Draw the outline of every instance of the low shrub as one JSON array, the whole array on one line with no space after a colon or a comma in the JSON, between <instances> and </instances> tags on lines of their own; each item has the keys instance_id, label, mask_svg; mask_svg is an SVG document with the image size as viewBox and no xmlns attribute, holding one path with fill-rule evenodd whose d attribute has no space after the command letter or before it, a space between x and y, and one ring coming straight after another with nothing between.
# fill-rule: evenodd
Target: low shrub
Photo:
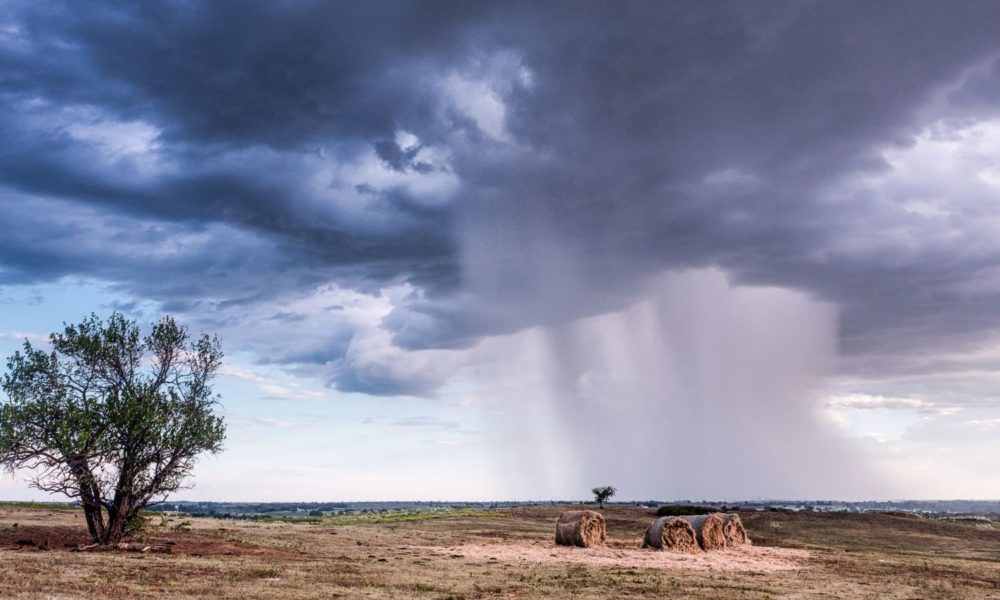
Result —
<instances>
[{"instance_id":1,"label":"low shrub","mask_svg":"<svg viewBox=\"0 0 1000 600\"><path fill-rule=\"evenodd\" d=\"M677 504L661 505L656 511L656 517L671 516L700 515L707 513L718 512L720 508L708 506Z\"/></svg>"}]
</instances>

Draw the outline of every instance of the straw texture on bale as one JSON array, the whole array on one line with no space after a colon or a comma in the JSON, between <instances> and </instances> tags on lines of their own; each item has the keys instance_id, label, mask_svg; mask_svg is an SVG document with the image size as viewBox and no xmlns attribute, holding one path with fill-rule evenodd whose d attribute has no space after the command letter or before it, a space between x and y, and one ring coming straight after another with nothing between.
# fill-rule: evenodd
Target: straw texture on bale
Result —
<instances>
[{"instance_id":1,"label":"straw texture on bale","mask_svg":"<svg viewBox=\"0 0 1000 600\"><path fill-rule=\"evenodd\" d=\"M556 544L570 546L589 547L604 544L606 539L606 528L604 516L596 512L587 510L564 511L558 519L556 531Z\"/></svg>"},{"instance_id":2,"label":"straw texture on bale","mask_svg":"<svg viewBox=\"0 0 1000 600\"><path fill-rule=\"evenodd\" d=\"M690 523L683 519L671 516L657 518L646 530L643 541L643 548L648 547L670 551L681 552L700 552L701 549L697 541L695 532Z\"/></svg>"},{"instance_id":3,"label":"straw texture on bale","mask_svg":"<svg viewBox=\"0 0 1000 600\"><path fill-rule=\"evenodd\" d=\"M732 513L720 513L723 523L723 531L727 546L730 547L744 545L751 545L751 541L746 531L738 514Z\"/></svg>"},{"instance_id":4,"label":"straw texture on bale","mask_svg":"<svg viewBox=\"0 0 1000 600\"><path fill-rule=\"evenodd\" d=\"M723 521L717 513L704 515L686 516L678 517L688 522L691 525L695 532L698 543L703 550L720 550L726 548L726 540L723 528Z\"/></svg>"}]
</instances>

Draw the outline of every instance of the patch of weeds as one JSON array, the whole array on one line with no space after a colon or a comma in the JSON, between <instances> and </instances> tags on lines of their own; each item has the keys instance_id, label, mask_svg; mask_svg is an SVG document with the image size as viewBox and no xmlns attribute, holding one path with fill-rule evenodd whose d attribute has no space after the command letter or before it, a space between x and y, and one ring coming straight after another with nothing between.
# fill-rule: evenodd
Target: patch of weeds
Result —
<instances>
[{"instance_id":1,"label":"patch of weeds","mask_svg":"<svg viewBox=\"0 0 1000 600\"><path fill-rule=\"evenodd\" d=\"M434 585L422 582L414 582L404 586L405 588L413 591L422 592L435 592L444 591Z\"/></svg>"},{"instance_id":2,"label":"patch of weeds","mask_svg":"<svg viewBox=\"0 0 1000 600\"><path fill-rule=\"evenodd\" d=\"M265 579L278 578L283 574L283 570L278 567L256 567L235 573L238 577L246 579Z\"/></svg>"},{"instance_id":3,"label":"patch of weeds","mask_svg":"<svg viewBox=\"0 0 1000 600\"><path fill-rule=\"evenodd\" d=\"M71 511L80 510L80 506L68 503L46 502L21 501L0 502L0 510L69 510Z\"/></svg>"},{"instance_id":4,"label":"patch of weeds","mask_svg":"<svg viewBox=\"0 0 1000 600\"><path fill-rule=\"evenodd\" d=\"M656 516L660 517L667 516L701 515L714 512L719 512L719 508L708 506L691 505L683 504L667 504L659 507L656 511Z\"/></svg>"},{"instance_id":5,"label":"patch of weeds","mask_svg":"<svg viewBox=\"0 0 1000 600\"><path fill-rule=\"evenodd\" d=\"M417 522L443 518L502 518L511 516L510 511L503 511L466 508L458 508L454 509L444 509L405 511L397 511L379 514L372 514L342 515L322 519L321 524L327 526L339 526L373 524L385 524Z\"/></svg>"},{"instance_id":6,"label":"patch of weeds","mask_svg":"<svg viewBox=\"0 0 1000 600\"><path fill-rule=\"evenodd\" d=\"M187 520L184 520L171 527L171 530L175 532L186 532L191 530L192 526L191 522Z\"/></svg>"}]
</instances>

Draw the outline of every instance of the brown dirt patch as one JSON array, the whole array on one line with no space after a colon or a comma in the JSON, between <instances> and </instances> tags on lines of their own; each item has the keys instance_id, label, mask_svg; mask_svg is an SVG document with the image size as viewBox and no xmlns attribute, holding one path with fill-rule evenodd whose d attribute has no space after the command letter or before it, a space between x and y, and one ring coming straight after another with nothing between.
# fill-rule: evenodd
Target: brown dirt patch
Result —
<instances>
[{"instance_id":1,"label":"brown dirt patch","mask_svg":"<svg viewBox=\"0 0 1000 600\"><path fill-rule=\"evenodd\" d=\"M598 566L680 570L748 572L766 573L802 569L812 556L810 552L796 549L752 546L693 554L667 552L639 548L640 542L618 542L605 547L587 548L563 547L545 543L527 543L467 544L429 549L435 553L453 558L463 558L472 562L493 561L508 563L574 563Z\"/></svg>"},{"instance_id":2,"label":"brown dirt patch","mask_svg":"<svg viewBox=\"0 0 1000 600\"><path fill-rule=\"evenodd\" d=\"M0 550L38 551L53 550L65 550L69 548L90 543L90 539L85 530L81 532L63 527L36 525L18 525L17 527L9 526L0 526Z\"/></svg>"},{"instance_id":3,"label":"brown dirt patch","mask_svg":"<svg viewBox=\"0 0 1000 600\"><path fill-rule=\"evenodd\" d=\"M30 524L22 525L17 526L9 525L0 525L0 551L36 552L41 551L70 551L91 543L85 529L74 527ZM136 539L150 543L168 542L173 545L171 554L191 556L248 556L266 558L293 558L300 554L295 552L265 547L238 540L220 538L197 533L181 533L141 537Z\"/></svg>"}]
</instances>

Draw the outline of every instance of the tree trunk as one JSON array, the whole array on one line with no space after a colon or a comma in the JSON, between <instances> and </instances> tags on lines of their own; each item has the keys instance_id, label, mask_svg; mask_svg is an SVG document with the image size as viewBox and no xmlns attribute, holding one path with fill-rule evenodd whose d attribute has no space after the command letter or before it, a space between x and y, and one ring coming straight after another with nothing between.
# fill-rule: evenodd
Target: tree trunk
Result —
<instances>
[{"instance_id":1,"label":"tree trunk","mask_svg":"<svg viewBox=\"0 0 1000 600\"><path fill-rule=\"evenodd\" d=\"M114 545L119 543L126 533L126 527L133 515L133 508L131 504L131 500L127 494L116 497L109 511L109 517L108 524L101 543L107 545Z\"/></svg>"},{"instance_id":2,"label":"tree trunk","mask_svg":"<svg viewBox=\"0 0 1000 600\"><path fill-rule=\"evenodd\" d=\"M104 536L105 532L105 526L102 511L100 506L95 507L84 504L83 508L87 524L89 534L93 543L100 543Z\"/></svg>"},{"instance_id":3,"label":"tree trunk","mask_svg":"<svg viewBox=\"0 0 1000 600\"><path fill-rule=\"evenodd\" d=\"M92 474L85 460L81 458L70 459L70 469L76 479L79 490L81 503L84 512L89 534L93 543L99 543L104 539L105 527L99 493Z\"/></svg>"}]
</instances>

